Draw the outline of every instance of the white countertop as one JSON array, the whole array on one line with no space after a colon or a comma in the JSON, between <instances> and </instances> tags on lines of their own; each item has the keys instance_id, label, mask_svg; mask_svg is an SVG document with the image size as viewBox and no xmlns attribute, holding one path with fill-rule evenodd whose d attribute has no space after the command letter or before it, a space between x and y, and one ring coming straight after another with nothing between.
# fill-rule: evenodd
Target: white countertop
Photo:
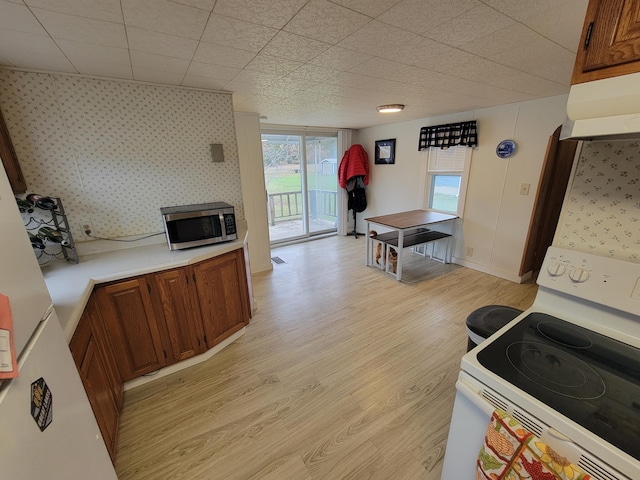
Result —
<instances>
[{"instance_id":1,"label":"white countertop","mask_svg":"<svg viewBox=\"0 0 640 480\"><path fill-rule=\"evenodd\" d=\"M153 272L184 266L202 261L243 247L247 236L247 230L239 225L238 232L239 240L185 250L169 251L167 243L161 243L81 256L78 264L58 262L47 266L43 273L55 309L68 342L71 340L94 286L98 284L146 274Z\"/></svg>"}]
</instances>

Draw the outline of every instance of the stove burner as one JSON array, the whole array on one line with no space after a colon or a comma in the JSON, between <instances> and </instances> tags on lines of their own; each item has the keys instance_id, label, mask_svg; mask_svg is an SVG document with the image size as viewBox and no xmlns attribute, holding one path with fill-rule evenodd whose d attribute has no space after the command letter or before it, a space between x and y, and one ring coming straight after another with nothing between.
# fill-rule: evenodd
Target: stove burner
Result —
<instances>
[{"instance_id":1,"label":"stove burner","mask_svg":"<svg viewBox=\"0 0 640 480\"><path fill-rule=\"evenodd\" d=\"M537 342L518 341L510 344L506 350L507 359L517 371L529 380L548 390L563 396L583 400L600 398L605 392L605 385L599 374L590 366L575 356L549 345Z\"/></svg>"},{"instance_id":2,"label":"stove burner","mask_svg":"<svg viewBox=\"0 0 640 480\"><path fill-rule=\"evenodd\" d=\"M573 348L582 349L589 348L593 345L593 341L584 333L582 331L567 324L560 324L556 322L539 322L536 327L540 334L552 341L561 345Z\"/></svg>"}]
</instances>

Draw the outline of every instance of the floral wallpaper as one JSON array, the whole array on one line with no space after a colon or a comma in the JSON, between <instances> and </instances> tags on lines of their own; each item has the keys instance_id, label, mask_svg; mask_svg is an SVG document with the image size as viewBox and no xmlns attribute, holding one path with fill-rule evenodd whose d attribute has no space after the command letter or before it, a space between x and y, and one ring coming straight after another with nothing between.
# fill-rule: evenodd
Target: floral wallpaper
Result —
<instances>
[{"instance_id":1,"label":"floral wallpaper","mask_svg":"<svg viewBox=\"0 0 640 480\"><path fill-rule=\"evenodd\" d=\"M0 69L0 105L30 191L63 199L75 239L82 238L81 224L90 220L97 236L118 237L164 231L159 209L164 206L221 201L234 205L239 220L244 218L239 166L231 94L218 93L130 82ZM210 148L211 143L222 143L225 162L213 163Z\"/></svg>"},{"instance_id":2,"label":"floral wallpaper","mask_svg":"<svg viewBox=\"0 0 640 480\"><path fill-rule=\"evenodd\" d=\"M640 263L640 141L635 140L616 141L585 142L580 153L573 180L567 195L558 227L554 244L560 246L630 261Z\"/></svg>"}]
</instances>

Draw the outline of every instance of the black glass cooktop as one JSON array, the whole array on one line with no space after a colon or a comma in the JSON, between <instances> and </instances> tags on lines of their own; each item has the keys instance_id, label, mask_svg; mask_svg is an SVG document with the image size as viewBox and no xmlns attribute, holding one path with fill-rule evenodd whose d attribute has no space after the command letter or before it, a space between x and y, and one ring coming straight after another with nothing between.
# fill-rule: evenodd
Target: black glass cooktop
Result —
<instances>
[{"instance_id":1,"label":"black glass cooktop","mask_svg":"<svg viewBox=\"0 0 640 480\"><path fill-rule=\"evenodd\" d=\"M531 313L477 354L478 361L486 368L640 461L640 349L634 347L543 313Z\"/></svg>"}]
</instances>

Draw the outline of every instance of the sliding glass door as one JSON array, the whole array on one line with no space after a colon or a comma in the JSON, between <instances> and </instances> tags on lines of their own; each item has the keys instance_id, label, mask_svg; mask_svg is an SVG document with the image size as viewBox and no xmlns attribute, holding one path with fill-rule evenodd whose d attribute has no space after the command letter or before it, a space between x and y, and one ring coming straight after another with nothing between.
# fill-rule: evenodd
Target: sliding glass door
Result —
<instances>
[{"instance_id":1,"label":"sliding glass door","mask_svg":"<svg viewBox=\"0 0 640 480\"><path fill-rule=\"evenodd\" d=\"M337 134L293 133L267 131L262 134L262 139L265 181L267 189L268 214L271 243L278 243L336 231L338 214L337 209Z\"/></svg>"}]
</instances>

